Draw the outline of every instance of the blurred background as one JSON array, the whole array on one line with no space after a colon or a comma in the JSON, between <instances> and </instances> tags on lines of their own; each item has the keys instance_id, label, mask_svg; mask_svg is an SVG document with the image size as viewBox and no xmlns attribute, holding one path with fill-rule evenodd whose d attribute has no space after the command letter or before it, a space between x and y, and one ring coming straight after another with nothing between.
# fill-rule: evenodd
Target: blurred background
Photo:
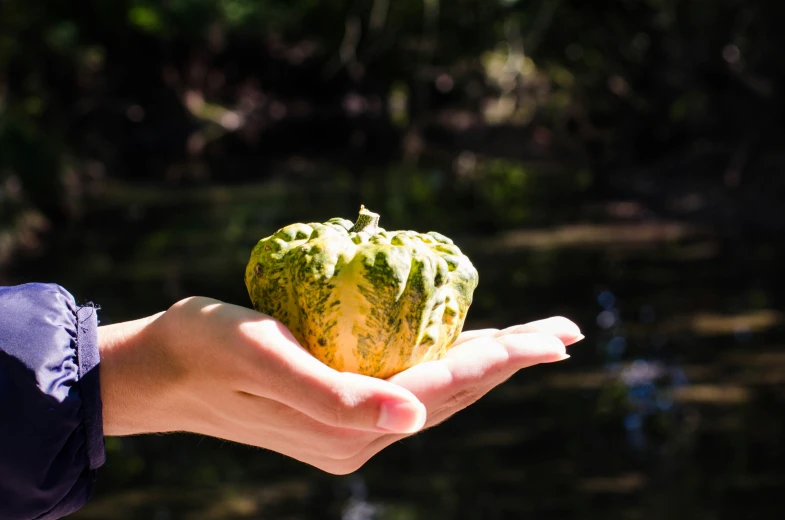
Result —
<instances>
[{"instance_id":1,"label":"blurred background","mask_svg":"<svg viewBox=\"0 0 785 520\"><path fill-rule=\"evenodd\" d=\"M244 267L255 241L290 223L355 217L361 203L381 214L385 229L436 230L454 239L476 264L481 277L466 328L501 327L561 314L576 321L587 335L568 362L527 369L445 424L390 447L352 476L330 476L274 453L191 435L107 439L108 456L91 503L71 519L251 519L662 519L776 518L785 506L785 282L776 276L785 260L785 33L782 29L783 3L776 0L450 0L292 0L88 1L0 0L0 284L47 281L63 284L82 302L96 301L104 324L143 317L190 295L205 295L250 307L243 283Z\"/></svg>"}]
</instances>

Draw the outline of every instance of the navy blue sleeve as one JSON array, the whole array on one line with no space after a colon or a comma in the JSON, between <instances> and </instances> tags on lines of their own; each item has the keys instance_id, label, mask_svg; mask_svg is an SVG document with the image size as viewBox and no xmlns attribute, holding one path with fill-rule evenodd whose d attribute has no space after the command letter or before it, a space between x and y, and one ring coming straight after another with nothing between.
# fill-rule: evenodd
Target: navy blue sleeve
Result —
<instances>
[{"instance_id":1,"label":"navy blue sleeve","mask_svg":"<svg viewBox=\"0 0 785 520\"><path fill-rule=\"evenodd\" d=\"M0 517L4 520L47 520L60 518L82 507L91 494L96 469L105 461L98 367L97 310L91 306L79 307L68 292L55 284L27 284L13 287L0 287Z\"/></svg>"}]
</instances>

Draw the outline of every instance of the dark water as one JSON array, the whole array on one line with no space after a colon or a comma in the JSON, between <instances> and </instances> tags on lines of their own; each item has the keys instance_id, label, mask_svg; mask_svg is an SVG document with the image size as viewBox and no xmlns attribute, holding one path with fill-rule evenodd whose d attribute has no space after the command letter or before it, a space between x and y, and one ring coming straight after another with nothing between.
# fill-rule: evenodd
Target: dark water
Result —
<instances>
[{"instance_id":1,"label":"dark water","mask_svg":"<svg viewBox=\"0 0 785 520\"><path fill-rule=\"evenodd\" d=\"M73 519L239 519L252 518L433 519L569 518L672 519L777 518L785 506L785 335L780 311L784 284L776 279L783 259L783 244L764 235L740 238L705 223L657 217L631 200L593 200L557 188L566 181L553 174L509 172L498 183L457 181L437 168L413 176L397 169L359 177L328 169L312 177L292 175L262 182L232 186L203 185L177 189L159 185L109 185L80 222L60 235L46 255L19 268L18 279L45 278L62 283L81 298L101 303L103 323L128 320L162 310L181 297L199 294L248 305L241 276L254 241L293 221L321 221L337 216L352 218L360 201L382 214L383 227L439 231L451 237L475 261L481 280L466 328L501 327L557 314L577 321L586 335L567 362L527 369L446 423L386 449L355 474L341 477L327 475L277 454L192 435L176 435L107 439L108 458L91 503Z\"/></svg>"}]
</instances>

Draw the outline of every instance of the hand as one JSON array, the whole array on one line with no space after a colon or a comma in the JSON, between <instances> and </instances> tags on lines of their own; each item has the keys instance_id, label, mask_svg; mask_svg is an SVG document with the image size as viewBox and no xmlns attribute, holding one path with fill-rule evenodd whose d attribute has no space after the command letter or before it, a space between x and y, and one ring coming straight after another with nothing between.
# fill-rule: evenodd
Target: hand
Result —
<instances>
[{"instance_id":1,"label":"hand","mask_svg":"<svg viewBox=\"0 0 785 520\"><path fill-rule=\"evenodd\" d=\"M388 380L409 390L427 407L426 428L437 425L478 400L494 388L504 382L521 369L544 363L560 361L568 358L565 347L576 343L584 338L576 324L563 317L554 317L547 319L510 327L504 330L488 329L463 332L444 359L420 364L393 376ZM371 435L362 433L350 441L353 448L346 451L350 456L340 460L323 460L331 472L342 474L355 471L376 454L386 447L408 436L397 434Z\"/></svg>"},{"instance_id":2,"label":"hand","mask_svg":"<svg viewBox=\"0 0 785 520\"><path fill-rule=\"evenodd\" d=\"M565 345L582 338L576 326L562 317L499 331L465 332L444 360L422 364L396 375L388 381L336 371L315 360L278 321L252 310L204 298L190 298L177 303L167 311L145 319L98 328L101 357L101 383L105 435L127 435L159 432L188 431L270 449L332 473L350 473L392 442L444 420L483 395L522 367L565 359Z\"/></svg>"}]
</instances>

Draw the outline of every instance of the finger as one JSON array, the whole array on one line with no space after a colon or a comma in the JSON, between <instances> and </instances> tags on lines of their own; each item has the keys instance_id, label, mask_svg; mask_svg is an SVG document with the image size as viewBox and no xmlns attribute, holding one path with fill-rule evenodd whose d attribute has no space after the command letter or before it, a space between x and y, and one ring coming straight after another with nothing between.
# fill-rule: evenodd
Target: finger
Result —
<instances>
[{"instance_id":1,"label":"finger","mask_svg":"<svg viewBox=\"0 0 785 520\"><path fill-rule=\"evenodd\" d=\"M471 404L493 388L505 381L518 371L538 364L555 362L565 360L568 356L563 342L555 336L539 333L516 333L481 339L466 343L450 350L444 360L452 376L453 385L456 385L459 398L452 397L447 403L448 407L456 407L452 413Z\"/></svg>"},{"instance_id":2,"label":"finger","mask_svg":"<svg viewBox=\"0 0 785 520\"><path fill-rule=\"evenodd\" d=\"M435 425L473 403L520 370L537 364L559 361L567 358L564 345L558 338L546 334L526 333L505 335L498 338L484 337L463 344L450 351L444 359L416 366L393 377L391 381L410 390L425 404L428 411L427 428Z\"/></svg>"},{"instance_id":3,"label":"finger","mask_svg":"<svg viewBox=\"0 0 785 520\"><path fill-rule=\"evenodd\" d=\"M335 471L342 461L353 458L364 450L373 440L388 434L332 427L274 400L263 398L238 391L228 392L215 400L214 404L219 404L211 415L212 421L203 422L188 430L198 433L243 444L265 448L329 471Z\"/></svg>"},{"instance_id":4,"label":"finger","mask_svg":"<svg viewBox=\"0 0 785 520\"><path fill-rule=\"evenodd\" d=\"M345 459L354 456L374 439L389 432L374 432L331 426L308 415L276 401L239 392L234 398L247 412L241 428L235 428L236 433L243 436L242 442L260 446L267 446L276 451L302 460L317 458L323 456L332 459Z\"/></svg>"},{"instance_id":5,"label":"finger","mask_svg":"<svg viewBox=\"0 0 785 520\"><path fill-rule=\"evenodd\" d=\"M388 433L412 433L422 428L426 419L426 408L410 391L384 380L351 373L338 372L319 361L303 348L283 325L268 318L267 321L242 324L243 331L254 343L259 354L262 354L250 368L253 374L241 389L251 394L279 401L328 425L338 427Z\"/></svg>"},{"instance_id":6,"label":"finger","mask_svg":"<svg viewBox=\"0 0 785 520\"><path fill-rule=\"evenodd\" d=\"M531 333L536 333L549 334L557 337L567 346L583 339L584 337L579 328L575 323L566 318L557 316L520 325L511 326L496 333L497 337L510 334Z\"/></svg>"},{"instance_id":7,"label":"finger","mask_svg":"<svg viewBox=\"0 0 785 520\"><path fill-rule=\"evenodd\" d=\"M483 360L492 359L497 362L514 363L521 368L532 366L536 364L560 361L566 359L567 355L564 341L556 335L543 332L520 331L504 333L499 333L492 337L484 337L464 343L448 350L446 357L452 369L469 368L473 365L480 367Z\"/></svg>"},{"instance_id":8,"label":"finger","mask_svg":"<svg viewBox=\"0 0 785 520\"><path fill-rule=\"evenodd\" d=\"M485 336L493 336L501 330L494 328L487 328L485 329L479 329L467 331L463 331L456 340L453 344L453 346Z\"/></svg>"},{"instance_id":9,"label":"finger","mask_svg":"<svg viewBox=\"0 0 785 520\"><path fill-rule=\"evenodd\" d=\"M484 387L485 383L498 384L520 369L543 363L554 362L568 358L564 345L557 337L545 334L532 333L506 335L499 337L485 336L469 341L449 350L445 358L417 365L390 378L389 381L410 390L425 405L429 415L426 425L430 424L430 414L446 402L455 400L455 395L466 394L467 389Z\"/></svg>"},{"instance_id":10,"label":"finger","mask_svg":"<svg viewBox=\"0 0 785 520\"><path fill-rule=\"evenodd\" d=\"M485 336L499 336L520 333L543 333L557 336L561 341L567 345L576 343L584 338L579 328L575 323L564 317L553 317L536 321L521 325L512 326L501 330L492 328L466 331L462 333L453 345L453 346Z\"/></svg>"}]
</instances>

